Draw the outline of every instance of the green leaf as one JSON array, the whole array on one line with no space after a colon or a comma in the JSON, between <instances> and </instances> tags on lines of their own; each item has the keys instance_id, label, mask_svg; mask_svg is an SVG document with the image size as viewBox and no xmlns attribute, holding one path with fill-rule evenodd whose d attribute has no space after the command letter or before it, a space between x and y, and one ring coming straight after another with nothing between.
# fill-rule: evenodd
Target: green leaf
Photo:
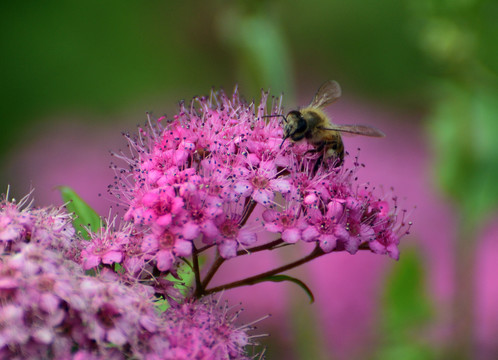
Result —
<instances>
[{"instance_id":1,"label":"green leaf","mask_svg":"<svg viewBox=\"0 0 498 360\"><path fill-rule=\"evenodd\" d=\"M73 218L73 226L77 231L81 231L83 237L88 240L90 237L86 230L85 232L84 226L88 227L94 232L98 231L101 225L101 220L97 212L93 209L72 189L66 186L59 186L58 188L61 193L62 198L65 203L67 203L67 208L68 212L76 214Z\"/></svg>"},{"instance_id":2,"label":"green leaf","mask_svg":"<svg viewBox=\"0 0 498 360\"><path fill-rule=\"evenodd\" d=\"M155 301L155 306L157 310L161 313L167 310L170 306L169 302L165 299L160 299Z\"/></svg>"},{"instance_id":3,"label":"green leaf","mask_svg":"<svg viewBox=\"0 0 498 360\"><path fill-rule=\"evenodd\" d=\"M258 280L253 283L257 283L269 281L274 282L278 282L289 281L294 283L301 287L307 294L308 295L310 299L310 303L314 303L314 296L312 292L306 284L302 281L296 278L286 275L272 275L274 276L269 276Z\"/></svg>"},{"instance_id":4,"label":"green leaf","mask_svg":"<svg viewBox=\"0 0 498 360\"><path fill-rule=\"evenodd\" d=\"M187 296L195 281L195 274L192 269L192 265L190 261L185 258L180 258L185 262L178 266L177 272L179 280L170 273L166 275L166 279L174 283L174 288L178 289L184 296ZM205 256L199 256L198 259L200 268L206 261Z\"/></svg>"}]
</instances>

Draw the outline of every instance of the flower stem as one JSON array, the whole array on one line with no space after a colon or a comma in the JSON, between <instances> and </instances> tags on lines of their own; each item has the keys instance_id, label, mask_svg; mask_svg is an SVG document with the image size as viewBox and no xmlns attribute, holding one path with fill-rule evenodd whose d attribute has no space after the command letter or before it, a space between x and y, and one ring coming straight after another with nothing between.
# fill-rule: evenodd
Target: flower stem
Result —
<instances>
[{"instance_id":1,"label":"flower stem","mask_svg":"<svg viewBox=\"0 0 498 360\"><path fill-rule=\"evenodd\" d=\"M203 290L202 295L205 295L242 286L251 285L261 282L264 278L278 274L294 268L321 256L326 254L317 243L313 251L306 256L300 259L285 265L263 273L244 279L209 289ZM266 244L255 247L242 252L240 255L248 254L259 251L272 249L283 243L282 239L278 239ZM218 257L210 270L210 274L214 267L215 269L210 279L207 276L203 283L205 289L207 285L216 271L221 265L225 259ZM369 250L369 246L367 242L360 245L358 250ZM339 250L335 249L331 252L336 252L343 251L343 249ZM239 255L238 251L237 255Z\"/></svg>"},{"instance_id":2,"label":"flower stem","mask_svg":"<svg viewBox=\"0 0 498 360\"><path fill-rule=\"evenodd\" d=\"M271 242L258 246L243 250L239 250L237 253L237 256L248 255L257 252L267 250L272 250L278 246L283 244L284 243L282 239L278 239Z\"/></svg>"},{"instance_id":3,"label":"flower stem","mask_svg":"<svg viewBox=\"0 0 498 360\"><path fill-rule=\"evenodd\" d=\"M201 296L203 292L204 294L204 290L214 276L216 272L223 263L225 260L224 258L220 256L218 252L217 252L215 260L212 265L201 284L201 288L196 288L196 294L199 290L201 292Z\"/></svg>"},{"instance_id":4,"label":"flower stem","mask_svg":"<svg viewBox=\"0 0 498 360\"><path fill-rule=\"evenodd\" d=\"M230 283L205 290L203 295L207 295L213 293L238 287L248 285L253 285L259 282L264 278L278 274L291 269L295 267L299 266L316 258L325 254L321 248L317 245L311 253L304 257L300 259L280 267L248 278Z\"/></svg>"},{"instance_id":5,"label":"flower stem","mask_svg":"<svg viewBox=\"0 0 498 360\"><path fill-rule=\"evenodd\" d=\"M271 250L283 244L283 239L278 239L271 242L258 246L243 250L239 250L235 256L240 256L247 255L261 251L267 250ZM222 258L218 253L216 258L203 281L201 285L204 290L214 276L216 272L226 259Z\"/></svg>"},{"instance_id":6,"label":"flower stem","mask_svg":"<svg viewBox=\"0 0 498 360\"><path fill-rule=\"evenodd\" d=\"M196 296L201 295L198 293L202 292L203 288L201 283L200 272L198 253L194 245L194 250L192 253L193 266L193 270L195 275L196 291L195 289L196 295L195 293Z\"/></svg>"},{"instance_id":7,"label":"flower stem","mask_svg":"<svg viewBox=\"0 0 498 360\"><path fill-rule=\"evenodd\" d=\"M242 220L241 218L239 227L242 228L245 224L249 218L255 208L257 204L257 202L251 199L250 201L247 197L245 207L245 212L243 215Z\"/></svg>"}]
</instances>

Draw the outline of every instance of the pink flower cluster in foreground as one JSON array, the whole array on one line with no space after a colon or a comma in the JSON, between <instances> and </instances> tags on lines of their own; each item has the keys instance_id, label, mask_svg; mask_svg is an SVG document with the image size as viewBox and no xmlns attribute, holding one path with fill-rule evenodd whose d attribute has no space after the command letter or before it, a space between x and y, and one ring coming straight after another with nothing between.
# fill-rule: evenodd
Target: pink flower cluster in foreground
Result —
<instances>
[{"instance_id":1,"label":"pink flower cluster in foreground","mask_svg":"<svg viewBox=\"0 0 498 360\"><path fill-rule=\"evenodd\" d=\"M256 242L258 234L265 230L278 234L285 243L316 242L325 253L344 250L354 255L362 246L378 254L386 254L397 260L399 256L398 246L404 223L398 220L396 205L374 195L368 186L356 184L354 179L358 164L354 168L334 167L334 159L327 160L315 171L318 154L310 154L312 147L306 143L296 144L286 141L282 147L282 126L280 117L266 117L267 94L263 94L260 107L244 103L236 93L230 98L221 92L212 94L211 98L196 98L188 109L183 103L178 114L163 127L164 117L142 129L137 137L128 136L132 155L114 154L128 163L129 168L117 169L120 178L110 189L128 208L125 217L144 233L141 249L146 259L152 261L161 272L171 270L180 257L188 257L196 249L216 246L221 256L226 259L235 257L239 248L246 249ZM262 208L263 215L259 222L247 222L256 207ZM274 102L270 114L282 114L281 107Z\"/></svg>"},{"instance_id":2,"label":"pink flower cluster in foreground","mask_svg":"<svg viewBox=\"0 0 498 360\"><path fill-rule=\"evenodd\" d=\"M0 204L0 243L2 247L0 262L0 358L17 359L153 359L191 359L200 354L214 354L210 359L217 359L218 353L228 359L246 359L244 346L252 343L251 338L247 333L251 328L247 326L240 327L233 324L237 316L231 316L226 309L215 307L211 298L170 308L162 313L157 311L154 301L155 289L137 282L125 282L114 272L107 268L102 269L98 276L86 276L77 261L78 248L90 247L92 243L81 239L68 221L69 215L61 209L53 208L29 209L26 198L19 203L4 200ZM113 239L119 239L121 233L117 232ZM187 339L187 333L196 337Z\"/></svg>"}]
</instances>

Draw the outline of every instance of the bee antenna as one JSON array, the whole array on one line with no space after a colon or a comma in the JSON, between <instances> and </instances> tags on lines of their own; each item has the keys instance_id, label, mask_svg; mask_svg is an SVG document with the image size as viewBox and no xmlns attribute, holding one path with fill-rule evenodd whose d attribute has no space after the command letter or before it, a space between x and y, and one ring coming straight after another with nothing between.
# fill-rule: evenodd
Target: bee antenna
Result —
<instances>
[{"instance_id":1,"label":"bee antenna","mask_svg":"<svg viewBox=\"0 0 498 360\"><path fill-rule=\"evenodd\" d=\"M287 123L287 118L282 114L274 114L270 115L264 115L261 117L282 117L285 123Z\"/></svg>"}]
</instances>

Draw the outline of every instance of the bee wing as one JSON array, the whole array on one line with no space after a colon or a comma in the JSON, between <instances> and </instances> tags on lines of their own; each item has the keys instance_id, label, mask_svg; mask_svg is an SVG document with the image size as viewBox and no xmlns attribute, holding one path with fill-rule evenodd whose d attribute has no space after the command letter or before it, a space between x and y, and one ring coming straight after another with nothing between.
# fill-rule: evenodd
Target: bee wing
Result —
<instances>
[{"instance_id":1,"label":"bee wing","mask_svg":"<svg viewBox=\"0 0 498 360\"><path fill-rule=\"evenodd\" d=\"M330 80L321 85L321 86L316 93L312 101L309 106L319 108L323 108L331 104L339 98L340 98L342 92L339 84L335 81L330 81Z\"/></svg>"},{"instance_id":2,"label":"bee wing","mask_svg":"<svg viewBox=\"0 0 498 360\"><path fill-rule=\"evenodd\" d=\"M344 133L356 135L360 135L374 137L385 137L385 134L381 131L375 128L370 126L360 125L335 125L335 124L325 128L320 128L324 130L338 131Z\"/></svg>"}]
</instances>

